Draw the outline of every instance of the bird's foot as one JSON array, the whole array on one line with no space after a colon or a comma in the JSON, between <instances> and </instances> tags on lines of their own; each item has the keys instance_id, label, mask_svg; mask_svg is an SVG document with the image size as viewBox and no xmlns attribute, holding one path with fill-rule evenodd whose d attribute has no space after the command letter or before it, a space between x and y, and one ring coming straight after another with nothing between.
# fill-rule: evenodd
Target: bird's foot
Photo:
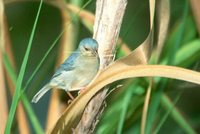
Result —
<instances>
[{"instance_id":1,"label":"bird's foot","mask_svg":"<svg viewBox=\"0 0 200 134\"><path fill-rule=\"evenodd\" d=\"M69 99L67 102L68 105L72 103L73 100Z\"/></svg>"},{"instance_id":2,"label":"bird's foot","mask_svg":"<svg viewBox=\"0 0 200 134\"><path fill-rule=\"evenodd\" d=\"M78 95L84 92L86 87L81 87L80 89L79 87Z\"/></svg>"}]
</instances>

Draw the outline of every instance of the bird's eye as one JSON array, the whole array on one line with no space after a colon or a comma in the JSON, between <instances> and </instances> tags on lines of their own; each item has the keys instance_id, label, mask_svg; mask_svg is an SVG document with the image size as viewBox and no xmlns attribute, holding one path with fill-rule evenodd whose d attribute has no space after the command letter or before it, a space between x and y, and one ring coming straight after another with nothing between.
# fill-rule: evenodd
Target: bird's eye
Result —
<instances>
[{"instance_id":1,"label":"bird's eye","mask_svg":"<svg viewBox=\"0 0 200 134\"><path fill-rule=\"evenodd\" d=\"M85 47L83 48L87 51L89 51L89 49Z\"/></svg>"}]
</instances>

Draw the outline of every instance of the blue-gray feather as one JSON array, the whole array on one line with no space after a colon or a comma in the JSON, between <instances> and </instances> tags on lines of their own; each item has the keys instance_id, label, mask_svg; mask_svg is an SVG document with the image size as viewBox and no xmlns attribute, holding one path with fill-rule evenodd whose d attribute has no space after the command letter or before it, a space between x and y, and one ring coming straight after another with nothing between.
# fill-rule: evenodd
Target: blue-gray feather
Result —
<instances>
[{"instance_id":1,"label":"blue-gray feather","mask_svg":"<svg viewBox=\"0 0 200 134\"><path fill-rule=\"evenodd\" d=\"M61 74L61 73L64 69L64 71L69 71L74 69L75 68L75 64L74 64L76 60L79 55L77 51L76 51L70 55L64 62L64 63L59 66L55 73L52 77L52 78L56 77Z\"/></svg>"}]
</instances>

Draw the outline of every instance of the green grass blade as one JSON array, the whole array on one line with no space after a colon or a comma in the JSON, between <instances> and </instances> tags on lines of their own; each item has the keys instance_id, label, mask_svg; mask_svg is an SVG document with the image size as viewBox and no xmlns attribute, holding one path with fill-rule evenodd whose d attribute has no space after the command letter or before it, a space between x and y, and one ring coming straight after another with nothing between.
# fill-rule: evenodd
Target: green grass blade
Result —
<instances>
[{"instance_id":1,"label":"green grass blade","mask_svg":"<svg viewBox=\"0 0 200 134\"><path fill-rule=\"evenodd\" d=\"M30 83L33 78L40 68L46 58L54 47L64 33L65 31L64 29L58 36L56 39L47 51L42 59L33 72L26 83L23 89L23 93L24 92Z\"/></svg>"},{"instance_id":2,"label":"green grass blade","mask_svg":"<svg viewBox=\"0 0 200 134\"><path fill-rule=\"evenodd\" d=\"M125 120L127 111L128 109L129 103L131 100L132 94L132 90L128 90L125 95L123 101L122 105L121 106L122 109L120 117L119 124L118 122L117 134L121 134L123 129L123 125Z\"/></svg>"},{"instance_id":3,"label":"green grass blade","mask_svg":"<svg viewBox=\"0 0 200 134\"><path fill-rule=\"evenodd\" d=\"M196 134L196 133L188 122L186 121L178 110L179 109L174 108L173 110L172 108L171 115L172 117L179 125L187 134ZM163 96L162 99L162 105L165 106L163 107L167 109L173 105L170 101L166 96Z\"/></svg>"},{"instance_id":4,"label":"green grass blade","mask_svg":"<svg viewBox=\"0 0 200 134\"><path fill-rule=\"evenodd\" d=\"M200 47L200 39L196 39L191 41L186 44L185 44L180 48L175 56L174 64L180 66L186 67L190 65L199 59L200 53L199 55ZM162 64L166 64L166 59L163 59L162 62Z\"/></svg>"},{"instance_id":5,"label":"green grass blade","mask_svg":"<svg viewBox=\"0 0 200 134\"><path fill-rule=\"evenodd\" d=\"M32 108L25 94L22 94L21 97L22 103L23 101L24 107L25 109L28 114L28 118L29 117L35 131L35 132L39 134L43 132L42 128L37 118L34 113ZM7 55L5 53L4 56L4 63L6 71L11 78L11 80L16 86L17 77L15 72L11 64L10 63L10 62Z\"/></svg>"},{"instance_id":6,"label":"green grass blade","mask_svg":"<svg viewBox=\"0 0 200 134\"><path fill-rule=\"evenodd\" d=\"M172 106L171 104L169 108L168 106L168 110L161 120L159 124L158 122L158 125L155 130L154 133L155 134L157 134L166 120L168 117L170 113L171 113L179 99L180 99L182 92L180 92L177 96L172 104ZM164 97L168 97L165 95L161 96Z\"/></svg>"},{"instance_id":7,"label":"green grass blade","mask_svg":"<svg viewBox=\"0 0 200 134\"><path fill-rule=\"evenodd\" d=\"M72 17L70 18L74 18L72 20L73 22L71 26L70 32L74 33L70 36L72 41L72 44L77 44L77 41L79 33L80 27L80 23L78 15L72 12L71 15ZM81 7L84 1L80 0L70 0L70 3L79 7Z\"/></svg>"},{"instance_id":8,"label":"green grass blade","mask_svg":"<svg viewBox=\"0 0 200 134\"><path fill-rule=\"evenodd\" d=\"M65 28L58 36L50 47L47 51L44 56L40 62L37 66L36 68L31 75L25 85L23 89L24 89L23 92L25 91L28 86L35 75L38 71L41 66L46 58L54 47L59 40L66 30ZM89 0L86 4L84 4L82 8L81 8L79 12L78 11L76 15L77 17L78 15L77 14L79 14L83 8L84 8L93 0ZM75 19L73 15L72 20L74 20Z\"/></svg>"},{"instance_id":9,"label":"green grass blade","mask_svg":"<svg viewBox=\"0 0 200 134\"><path fill-rule=\"evenodd\" d=\"M180 45L183 38L183 33L184 35L186 21L188 13L189 8L189 4L188 4L187 0L185 0L185 2L183 14L180 25L180 30L179 30L174 44L173 45L172 47L171 45L171 51L170 49L168 57L167 61L168 60L167 64L172 65L174 64L175 57L176 53L178 50Z\"/></svg>"},{"instance_id":10,"label":"green grass blade","mask_svg":"<svg viewBox=\"0 0 200 134\"><path fill-rule=\"evenodd\" d=\"M146 134L149 134L151 131L153 124L153 122L156 116L156 113L160 104L161 99L163 92L163 91L167 85L168 81L169 80L165 79L161 81L160 82L156 89L157 89L153 94L148 111L147 121L146 130ZM174 64L175 56L176 52L177 52L180 45L182 38L183 40L183 34L185 29L184 25L185 27L186 18L188 14L188 11L189 5L187 0L185 0L184 10L181 21L180 26L181 27L178 32L176 36L176 39L174 44L169 47L171 47L170 50L167 55L167 64L173 65Z\"/></svg>"},{"instance_id":11,"label":"green grass blade","mask_svg":"<svg viewBox=\"0 0 200 134\"><path fill-rule=\"evenodd\" d=\"M22 84L23 79L25 72L26 67L28 59L32 44L34 35L35 33L36 28L38 20L42 5L43 1L44 0L41 0L40 3L37 13L35 21L33 27L30 37L27 49L23 60L22 65L20 69L19 75L17 79L16 87L13 98L10 110L8 117L8 119L6 125L5 132L6 134L10 134L11 130L12 124L14 117L17 106L20 96L20 91Z\"/></svg>"},{"instance_id":12,"label":"green grass blade","mask_svg":"<svg viewBox=\"0 0 200 134\"><path fill-rule=\"evenodd\" d=\"M145 134L149 134L151 131L151 129L153 125L154 120L156 116L157 111L160 104L161 97L164 89L164 86L167 81L168 80L164 79L157 89L160 89L152 93L153 94L150 101L148 112L147 119L146 123Z\"/></svg>"},{"instance_id":13,"label":"green grass blade","mask_svg":"<svg viewBox=\"0 0 200 134\"><path fill-rule=\"evenodd\" d=\"M31 123L32 124L36 134L43 134L44 133L42 128L41 127L41 126L37 118L34 113L30 103L29 102L29 101L26 95L24 94L22 94L21 97L22 100L27 113L30 119Z\"/></svg>"},{"instance_id":14,"label":"green grass blade","mask_svg":"<svg viewBox=\"0 0 200 134\"><path fill-rule=\"evenodd\" d=\"M193 58L197 52L198 54L200 50L200 39L195 39L197 40L194 40L184 45L177 53L175 57L175 64L180 64L189 65L195 61L192 60L192 56Z\"/></svg>"},{"instance_id":15,"label":"green grass blade","mask_svg":"<svg viewBox=\"0 0 200 134\"><path fill-rule=\"evenodd\" d=\"M16 73L13 68L6 53L4 53L3 56L3 63L5 67L5 68L8 73L10 77L13 82L13 83L17 84L16 83L17 78Z\"/></svg>"}]
</instances>

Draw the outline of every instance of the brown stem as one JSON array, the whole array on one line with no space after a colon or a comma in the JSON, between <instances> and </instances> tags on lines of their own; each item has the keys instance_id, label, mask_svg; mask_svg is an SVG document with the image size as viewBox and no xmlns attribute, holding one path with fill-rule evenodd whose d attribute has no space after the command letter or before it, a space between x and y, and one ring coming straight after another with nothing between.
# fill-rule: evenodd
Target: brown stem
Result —
<instances>
[{"instance_id":1,"label":"brown stem","mask_svg":"<svg viewBox=\"0 0 200 134\"><path fill-rule=\"evenodd\" d=\"M200 10L199 6L200 2L199 0L190 0L191 7L194 17L197 27L199 35L200 35Z\"/></svg>"},{"instance_id":2,"label":"brown stem","mask_svg":"<svg viewBox=\"0 0 200 134\"><path fill-rule=\"evenodd\" d=\"M103 69L110 64L113 60L115 47L117 42L121 25L122 20L125 10L127 2L126 0L97 0L96 5L95 21L94 26L94 31L93 38L96 39L99 44L99 49L98 51L100 59L100 69ZM103 103L107 93L108 89L109 88L104 88L104 89L95 96L94 96L85 109L81 119L74 132L76 133L83 134L87 134L92 132L96 125L97 119L101 110L102 103ZM112 56L107 56L110 55Z\"/></svg>"},{"instance_id":3,"label":"brown stem","mask_svg":"<svg viewBox=\"0 0 200 134\"><path fill-rule=\"evenodd\" d=\"M7 106L6 91L4 78L3 65L3 55L2 50L3 52L5 42L4 37L4 29L3 31L4 23L3 19L4 17L4 9L3 2L4 1L0 0L0 86L1 90L0 99L0 104L2 107L0 111L0 120L1 118L0 122L1 126L0 124L0 133L3 133L5 128L7 118L8 114L8 108Z\"/></svg>"}]
</instances>

